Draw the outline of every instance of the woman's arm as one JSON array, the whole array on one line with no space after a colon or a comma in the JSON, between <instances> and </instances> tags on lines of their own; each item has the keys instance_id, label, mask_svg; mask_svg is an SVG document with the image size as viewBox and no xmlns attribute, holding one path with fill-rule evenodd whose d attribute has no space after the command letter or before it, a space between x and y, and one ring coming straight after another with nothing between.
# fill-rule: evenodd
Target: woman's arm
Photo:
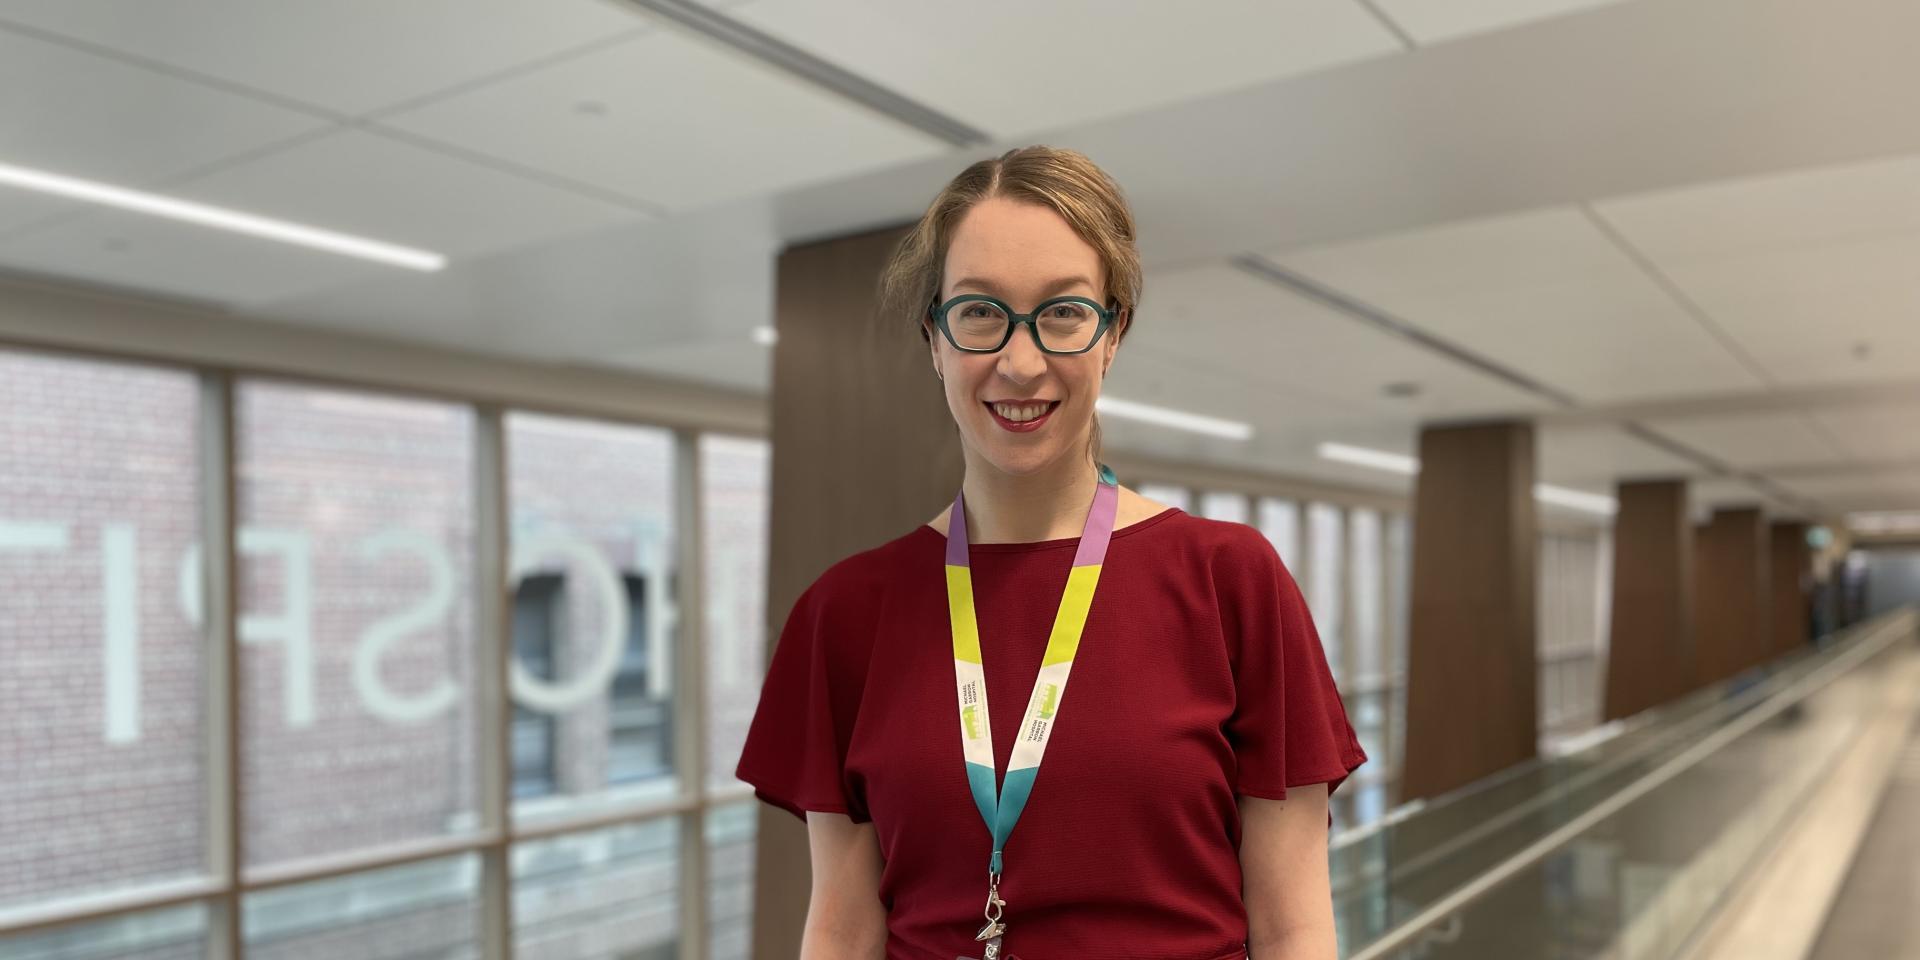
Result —
<instances>
[{"instance_id":1,"label":"woman's arm","mask_svg":"<svg viewBox=\"0 0 1920 960\"><path fill-rule=\"evenodd\" d=\"M1239 797L1242 824L1241 859L1243 875L1243 895L1249 926L1249 953L1252 960L1334 960L1337 949L1328 868L1328 801L1326 783L1288 788L1285 801L1246 796Z\"/></svg>"},{"instance_id":2,"label":"woman's arm","mask_svg":"<svg viewBox=\"0 0 1920 960\"><path fill-rule=\"evenodd\" d=\"M872 823L854 824L847 815L808 811L807 816L811 862L812 887L799 960L884 960L887 935L885 911L877 895L883 862Z\"/></svg>"}]
</instances>

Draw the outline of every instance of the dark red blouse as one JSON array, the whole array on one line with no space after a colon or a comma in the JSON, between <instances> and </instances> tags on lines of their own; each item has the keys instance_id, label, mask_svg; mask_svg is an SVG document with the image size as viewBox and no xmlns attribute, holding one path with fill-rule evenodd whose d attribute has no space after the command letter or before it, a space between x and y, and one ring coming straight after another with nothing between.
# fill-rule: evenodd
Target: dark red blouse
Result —
<instances>
[{"instance_id":1,"label":"dark red blouse","mask_svg":"<svg viewBox=\"0 0 1920 960\"><path fill-rule=\"evenodd\" d=\"M1003 885L1009 951L1024 960L1233 960L1245 957L1247 929L1238 852L1241 827L1236 795L1283 799L1287 787L1327 782L1331 791L1366 760L1345 714L1304 600L1270 543L1253 527L1201 518L1174 508L1115 531L1046 753L1023 815L1005 845ZM968 790L957 729L952 649L943 571L945 537L926 525L833 565L798 599L782 631L736 773L764 800L795 813L824 810L873 824L885 863L878 893L888 913L888 960L977 956L991 839ZM998 777L1003 775L1079 538L972 546L970 556Z\"/></svg>"}]
</instances>

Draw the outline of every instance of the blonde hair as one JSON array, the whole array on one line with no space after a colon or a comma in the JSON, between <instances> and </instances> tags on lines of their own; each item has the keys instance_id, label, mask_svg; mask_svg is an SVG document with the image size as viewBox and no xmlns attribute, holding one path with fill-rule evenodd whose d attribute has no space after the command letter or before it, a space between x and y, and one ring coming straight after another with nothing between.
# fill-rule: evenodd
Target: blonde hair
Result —
<instances>
[{"instance_id":1,"label":"blonde hair","mask_svg":"<svg viewBox=\"0 0 1920 960\"><path fill-rule=\"evenodd\" d=\"M907 318L919 325L923 338L931 338L929 311L938 299L946 255L955 228L971 207L994 196L1044 206L1059 214L1097 253L1105 269L1107 301L1119 315L1110 333L1119 341L1130 328L1143 285L1134 218L1117 183L1084 154L1070 149L1033 144L969 165L941 190L912 229L902 238L880 277L881 316L888 322ZM1093 422L1091 450L1096 463L1101 449L1098 417Z\"/></svg>"}]
</instances>

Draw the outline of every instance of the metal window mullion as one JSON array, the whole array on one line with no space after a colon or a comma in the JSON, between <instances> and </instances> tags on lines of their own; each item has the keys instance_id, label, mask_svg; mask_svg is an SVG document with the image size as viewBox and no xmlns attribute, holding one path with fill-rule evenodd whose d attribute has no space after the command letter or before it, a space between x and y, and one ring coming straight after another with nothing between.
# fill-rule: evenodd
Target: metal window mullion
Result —
<instances>
[{"instance_id":1,"label":"metal window mullion","mask_svg":"<svg viewBox=\"0 0 1920 960\"><path fill-rule=\"evenodd\" d=\"M1359 664L1354 583L1358 554L1353 545L1351 535L1351 507L1336 506L1336 534L1334 539L1338 546L1339 561L1335 573L1336 605L1338 612L1341 673L1350 686L1358 675Z\"/></svg>"},{"instance_id":2,"label":"metal window mullion","mask_svg":"<svg viewBox=\"0 0 1920 960\"><path fill-rule=\"evenodd\" d=\"M511 714L509 678L511 647L507 633L509 596L509 543L504 418L499 406L485 403L476 407L474 475L476 669L475 742L481 834L486 838L481 848L481 956L487 960L511 960L513 955L511 878Z\"/></svg>"},{"instance_id":3,"label":"metal window mullion","mask_svg":"<svg viewBox=\"0 0 1920 960\"><path fill-rule=\"evenodd\" d=\"M679 960L704 960L707 955L707 897L709 870L705 830L708 807L706 801L706 695L704 591L704 532L701 526L703 495L698 433L683 429L674 431L675 603L678 612L674 632L675 644L674 747L682 792L697 801L680 820L680 917Z\"/></svg>"},{"instance_id":4,"label":"metal window mullion","mask_svg":"<svg viewBox=\"0 0 1920 960\"><path fill-rule=\"evenodd\" d=\"M1390 555L1392 516L1388 511L1376 511L1374 538L1375 560L1374 568L1375 594L1373 603L1375 611L1375 661L1378 667L1378 743L1383 754L1378 760L1384 767L1393 750L1392 712L1391 708L1393 664L1393 629L1391 621L1392 601L1392 559Z\"/></svg>"},{"instance_id":5,"label":"metal window mullion","mask_svg":"<svg viewBox=\"0 0 1920 960\"><path fill-rule=\"evenodd\" d=\"M218 960L243 960L244 950L241 907L243 850L239 704L240 683L237 626L238 566L235 495L237 477L233 378L227 372L210 370L200 373L198 459L202 482L200 515L202 640L204 652L203 701L205 706L207 863L223 889L211 902L210 955Z\"/></svg>"}]
</instances>

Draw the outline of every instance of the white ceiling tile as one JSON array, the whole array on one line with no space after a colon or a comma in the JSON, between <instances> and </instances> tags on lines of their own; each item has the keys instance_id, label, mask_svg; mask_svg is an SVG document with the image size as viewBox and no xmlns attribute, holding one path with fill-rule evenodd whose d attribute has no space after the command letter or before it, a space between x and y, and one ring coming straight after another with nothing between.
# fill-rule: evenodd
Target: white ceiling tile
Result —
<instances>
[{"instance_id":1,"label":"white ceiling tile","mask_svg":"<svg viewBox=\"0 0 1920 960\"><path fill-rule=\"evenodd\" d=\"M1130 338L1164 355L1182 358L1196 366L1195 377L1228 374L1342 406L1353 413L1411 421L1525 413L1547 409L1551 402L1230 266L1212 265L1154 273L1140 307L1140 323ZM1396 383L1416 384L1419 393L1410 397L1387 396L1384 387Z\"/></svg>"},{"instance_id":2,"label":"white ceiling tile","mask_svg":"<svg viewBox=\"0 0 1920 960\"><path fill-rule=\"evenodd\" d=\"M1442 0L1373 0L1382 11L1419 43L1425 45L1615 3L1620 0L1474 0L1446 2Z\"/></svg>"},{"instance_id":3,"label":"white ceiling tile","mask_svg":"<svg viewBox=\"0 0 1920 960\"><path fill-rule=\"evenodd\" d=\"M1882 470L1783 477L1780 482L1789 489L1836 511L1897 510L1920 508L1920 470Z\"/></svg>"},{"instance_id":4,"label":"white ceiling tile","mask_svg":"<svg viewBox=\"0 0 1920 960\"><path fill-rule=\"evenodd\" d=\"M1920 233L1899 236L1752 253L1707 260L1682 260L1663 267L1681 289L1748 351L1773 379L1789 384L1883 381L1920 376Z\"/></svg>"},{"instance_id":5,"label":"white ceiling tile","mask_svg":"<svg viewBox=\"0 0 1920 960\"><path fill-rule=\"evenodd\" d=\"M1434 227L1325 247L1276 251L1267 256L1284 266L1385 311L1443 339L1586 402L1611 402L1755 388L1763 383L1576 209L1557 208Z\"/></svg>"},{"instance_id":6,"label":"white ceiling tile","mask_svg":"<svg viewBox=\"0 0 1920 960\"><path fill-rule=\"evenodd\" d=\"M1736 179L1611 199L1595 204L1596 210L1638 249L1660 265L1758 252L1920 233L1920 155L1899 157Z\"/></svg>"},{"instance_id":7,"label":"white ceiling tile","mask_svg":"<svg viewBox=\"0 0 1920 960\"><path fill-rule=\"evenodd\" d=\"M334 0L320 3L265 3L249 0L0 0L0 23L10 21L341 113L361 114L646 26L634 10L601 0Z\"/></svg>"},{"instance_id":8,"label":"white ceiling tile","mask_svg":"<svg viewBox=\"0 0 1920 960\"><path fill-rule=\"evenodd\" d=\"M1548 425L1539 426L1536 431L1537 474L1543 481L1555 483L1598 483L1609 487L1619 480L1653 476L1675 476L1698 472L1699 465L1637 438L1611 424Z\"/></svg>"},{"instance_id":9,"label":"white ceiling tile","mask_svg":"<svg viewBox=\"0 0 1920 960\"><path fill-rule=\"evenodd\" d=\"M587 232L647 215L366 132L345 130L166 189L167 195L432 251L460 260ZM95 211L0 242L0 263L37 272L209 301L258 303L314 292L333 285L379 277L393 268L363 266L335 255L192 225L172 223L116 211Z\"/></svg>"},{"instance_id":10,"label":"white ceiling tile","mask_svg":"<svg viewBox=\"0 0 1920 960\"><path fill-rule=\"evenodd\" d=\"M1646 426L1660 434L1737 469L1750 470L1785 464L1815 464L1844 459L1846 455L1831 444L1803 414L1792 412L1746 412L1647 421Z\"/></svg>"},{"instance_id":11,"label":"white ceiling tile","mask_svg":"<svg viewBox=\"0 0 1920 960\"><path fill-rule=\"evenodd\" d=\"M595 364L642 372L674 380L690 380L751 391L765 391L771 381L772 349L744 338L704 339L696 342L667 344L630 353L596 358Z\"/></svg>"},{"instance_id":12,"label":"white ceiling tile","mask_svg":"<svg viewBox=\"0 0 1920 960\"><path fill-rule=\"evenodd\" d=\"M257 239L221 230L115 210L85 213L42 229L0 239L0 266L100 285L242 306L277 298L291 291L343 284L389 272L407 272L426 284L430 276L305 248Z\"/></svg>"},{"instance_id":13,"label":"white ceiling tile","mask_svg":"<svg viewBox=\"0 0 1920 960\"><path fill-rule=\"evenodd\" d=\"M343 130L279 153L182 184L170 194L315 226L428 249L456 258L475 256L549 240L648 215L601 200L584 196L379 135L356 130Z\"/></svg>"},{"instance_id":14,"label":"white ceiling tile","mask_svg":"<svg viewBox=\"0 0 1920 960\"><path fill-rule=\"evenodd\" d=\"M1920 459L1920 403L1890 404L1817 408L1810 415L1854 459L1864 461Z\"/></svg>"},{"instance_id":15,"label":"white ceiling tile","mask_svg":"<svg viewBox=\"0 0 1920 960\"><path fill-rule=\"evenodd\" d=\"M502 254L455 260L425 285L410 271L388 271L347 288L312 293L258 307L257 314L278 321L390 335L397 332L466 349L485 348L541 362L598 363L680 345L721 342L759 350L750 340L753 328L772 322L775 246L766 238L765 211L746 204L731 215L633 221Z\"/></svg>"},{"instance_id":16,"label":"white ceiling tile","mask_svg":"<svg viewBox=\"0 0 1920 960\"><path fill-rule=\"evenodd\" d=\"M942 153L946 145L702 38L664 29L569 61L390 116L382 124L498 157L675 211L877 169ZM576 109L583 100L602 105L592 113Z\"/></svg>"},{"instance_id":17,"label":"white ceiling tile","mask_svg":"<svg viewBox=\"0 0 1920 960\"><path fill-rule=\"evenodd\" d=\"M1713 509L1761 506L1778 513L1788 506L1761 488L1741 480L1725 478L1702 478L1690 481L1688 487L1690 508L1696 522L1704 522Z\"/></svg>"},{"instance_id":18,"label":"white ceiling tile","mask_svg":"<svg viewBox=\"0 0 1920 960\"><path fill-rule=\"evenodd\" d=\"M129 187L148 187L215 160L282 141L325 126L314 117L116 61L0 30L0 162ZM0 232L55 214L80 209L79 205L0 185Z\"/></svg>"},{"instance_id":19,"label":"white ceiling tile","mask_svg":"<svg viewBox=\"0 0 1920 960\"><path fill-rule=\"evenodd\" d=\"M878 5L865 0L773 0L742 6L733 16L835 64L1000 137L1012 137L1071 123L1139 111L1401 50L1396 38L1353 0L1203 0L1181 3L1062 0L1041 4L991 0L967 5L965 16L955 16L953 5L935 0L905 0Z\"/></svg>"}]
</instances>

